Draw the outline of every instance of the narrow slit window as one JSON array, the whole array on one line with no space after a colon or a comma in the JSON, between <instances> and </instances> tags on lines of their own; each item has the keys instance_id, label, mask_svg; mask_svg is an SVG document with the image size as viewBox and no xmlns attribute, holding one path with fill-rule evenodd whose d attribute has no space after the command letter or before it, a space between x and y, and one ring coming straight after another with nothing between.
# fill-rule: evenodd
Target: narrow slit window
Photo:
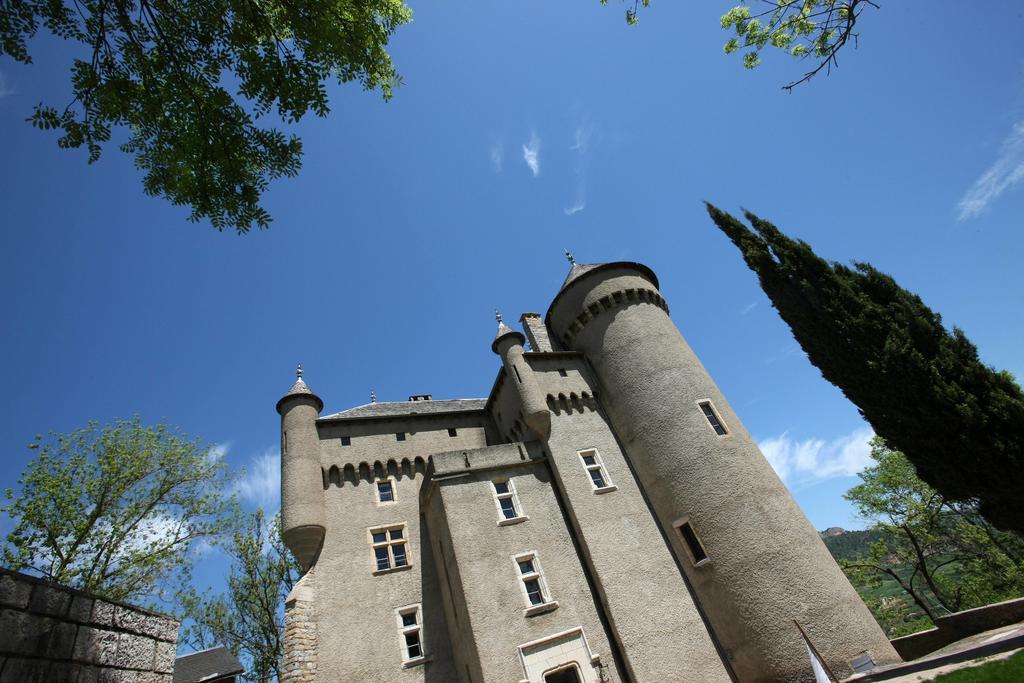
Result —
<instances>
[{"instance_id":1,"label":"narrow slit window","mask_svg":"<svg viewBox=\"0 0 1024 683\"><path fill-rule=\"evenodd\" d=\"M498 525L503 525L515 521L522 521L526 518L523 515L516 491L513 483L511 479L493 481L495 499L498 507L499 515Z\"/></svg>"},{"instance_id":2,"label":"narrow slit window","mask_svg":"<svg viewBox=\"0 0 1024 683\"><path fill-rule=\"evenodd\" d=\"M340 439L341 446L350 446L351 444L351 437L349 436L341 436Z\"/></svg>"},{"instance_id":3,"label":"narrow slit window","mask_svg":"<svg viewBox=\"0 0 1024 683\"><path fill-rule=\"evenodd\" d=\"M404 525L391 527L374 529L370 529L371 539L371 544L373 552L376 573L408 566L407 545L404 530Z\"/></svg>"},{"instance_id":4,"label":"narrow slit window","mask_svg":"<svg viewBox=\"0 0 1024 683\"><path fill-rule=\"evenodd\" d=\"M394 483L390 479L376 482L376 485L379 503L393 502L396 500L395 496Z\"/></svg>"},{"instance_id":5,"label":"narrow slit window","mask_svg":"<svg viewBox=\"0 0 1024 683\"><path fill-rule=\"evenodd\" d=\"M513 370L515 374L518 383L522 383L521 377L517 367L513 363Z\"/></svg>"},{"instance_id":6,"label":"narrow slit window","mask_svg":"<svg viewBox=\"0 0 1024 683\"><path fill-rule=\"evenodd\" d=\"M717 435L721 436L727 434L727 430L715 411L710 401L702 401L698 404L702 411L711 426Z\"/></svg>"},{"instance_id":7,"label":"narrow slit window","mask_svg":"<svg viewBox=\"0 0 1024 683\"><path fill-rule=\"evenodd\" d=\"M457 435L457 429L455 428L448 428L448 436L451 437L456 437Z\"/></svg>"},{"instance_id":8,"label":"narrow slit window","mask_svg":"<svg viewBox=\"0 0 1024 683\"><path fill-rule=\"evenodd\" d=\"M403 663L415 662L424 658L423 630L420 605L414 605L397 610L397 618Z\"/></svg>"},{"instance_id":9,"label":"narrow slit window","mask_svg":"<svg viewBox=\"0 0 1024 683\"><path fill-rule=\"evenodd\" d=\"M599 454L596 450L580 451L579 453L583 466L590 480L591 484L596 492L602 492L610 490L614 488L608 476L607 472Z\"/></svg>"},{"instance_id":10,"label":"narrow slit window","mask_svg":"<svg viewBox=\"0 0 1024 683\"><path fill-rule=\"evenodd\" d=\"M681 537L685 543L694 564L698 564L708 559L708 556L703 546L689 522L682 522L677 528Z\"/></svg>"},{"instance_id":11,"label":"narrow slit window","mask_svg":"<svg viewBox=\"0 0 1024 683\"><path fill-rule=\"evenodd\" d=\"M406 440L406 436L405 432L397 432L396 435L396 440L399 441L404 441Z\"/></svg>"}]
</instances>

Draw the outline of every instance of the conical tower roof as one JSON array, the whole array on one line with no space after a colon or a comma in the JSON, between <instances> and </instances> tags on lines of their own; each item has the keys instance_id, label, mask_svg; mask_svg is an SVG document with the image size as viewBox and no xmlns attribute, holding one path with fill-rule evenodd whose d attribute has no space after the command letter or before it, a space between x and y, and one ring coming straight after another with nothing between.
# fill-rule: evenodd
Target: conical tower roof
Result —
<instances>
[{"instance_id":1,"label":"conical tower roof","mask_svg":"<svg viewBox=\"0 0 1024 683\"><path fill-rule=\"evenodd\" d=\"M572 262L570 270L562 284L560 289L564 289L575 280L590 271L598 267L603 264L580 264Z\"/></svg>"},{"instance_id":2,"label":"conical tower roof","mask_svg":"<svg viewBox=\"0 0 1024 683\"><path fill-rule=\"evenodd\" d=\"M496 335L492 343L492 351L498 353L497 348L499 341L509 335L513 335L517 337L520 344L524 344L526 340L523 334L507 326L503 321L500 312L495 311L495 316L498 323L498 327Z\"/></svg>"},{"instance_id":3,"label":"conical tower roof","mask_svg":"<svg viewBox=\"0 0 1024 683\"><path fill-rule=\"evenodd\" d=\"M304 381L302 377L302 366L299 364L296 372L297 378L295 382L284 396L278 401L277 406L278 412L281 412L281 405L285 400L294 396L303 395L307 395L314 399L319 405L318 411L323 409L323 402L308 386Z\"/></svg>"}]
</instances>

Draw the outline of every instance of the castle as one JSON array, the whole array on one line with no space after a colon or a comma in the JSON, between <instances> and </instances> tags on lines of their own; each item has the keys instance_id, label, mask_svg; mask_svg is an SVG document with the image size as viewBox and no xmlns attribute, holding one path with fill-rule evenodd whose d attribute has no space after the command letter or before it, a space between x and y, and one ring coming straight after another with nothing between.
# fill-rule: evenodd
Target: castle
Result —
<instances>
[{"instance_id":1,"label":"castle","mask_svg":"<svg viewBox=\"0 0 1024 683\"><path fill-rule=\"evenodd\" d=\"M609 681L710 683L814 680L801 626L828 667L841 676L852 672L852 661L899 662L890 643L668 315L654 272L640 263L575 264L543 318L534 312L521 316L525 336L500 322L492 347L502 363L487 399L435 400L424 394L403 402L375 402L321 417L323 404L301 378L277 404L281 425L283 536L305 572L286 601L285 681L378 681L567 683Z\"/></svg>"}]
</instances>

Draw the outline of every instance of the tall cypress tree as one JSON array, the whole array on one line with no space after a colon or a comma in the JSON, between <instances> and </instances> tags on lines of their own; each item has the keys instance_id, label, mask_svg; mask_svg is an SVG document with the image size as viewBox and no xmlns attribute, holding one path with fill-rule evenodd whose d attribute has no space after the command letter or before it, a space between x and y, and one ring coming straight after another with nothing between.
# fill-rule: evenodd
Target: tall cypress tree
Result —
<instances>
[{"instance_id":1,"label":"tall cypress tree","mask_svg":"<svg viewBox=\"0 0 1024 683\"><path fill-rule=\"evenodd\" d=\"M752 228L708 203L708 212L715 223L740 250L747 264L758 276L762 287L814 365L856 405L878 435L909 458L920 477L951 500L978 500L982 514L1000 528L1024 531L1024 394L1009 373L996 371L979 360L976 348L957 327L950 332L942 325L941 316L927 307L920 298L868 264L855 262L852 268L820 259L806 242L789 238L770 223L749 212L744 213Z\"/></svg>"}]
</instances>

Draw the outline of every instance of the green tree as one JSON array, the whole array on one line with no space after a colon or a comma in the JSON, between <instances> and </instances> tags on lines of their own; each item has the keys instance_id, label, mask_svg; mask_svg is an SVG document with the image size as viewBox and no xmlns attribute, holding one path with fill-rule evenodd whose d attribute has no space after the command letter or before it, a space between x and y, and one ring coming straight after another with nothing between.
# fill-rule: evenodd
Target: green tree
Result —
<instances>
[{"instance_id":1,"label":"green tree","mask_svg":"<svg viewBox=\"0 0 1024 683\"><path fill-rule=\"evenodd\" d=\"M881 9L874 0L749 0L741 0L741 4L734 7L722 16L720 22L723 29L734 33L724 45L724 52L728 55L743 49L743 66L750 70L761 64L761 51L767 47L776 48L799 60L813 59L814 66L801 77L784 85L783 89L790 91L797 85L807 82L824 69L828 74L838 63L838 52L852 41L856 46L859 36L855 26L866 8ZM638 23L638 9L650 6L650 0L627 0L626 21L630 24Z\"/></svg>"},{"instance_id":2,"label":"green tree","mask_svg":"<svg viewBox=\"0 0 1024 683\"><path fill-rule=\"evenodd\" d=\"M740 250L748 266L758 275L760 284L814 365L852 401L878 434L912 461L918 476L951 501L979 502L978 513L1001 529L1024 530L1024 394L1008 372L998 372L980 362L976 349L960 329L945 330L939 315L925 306L919 297L898 286L893 279L865 263L854 263L852 268L820 259L805 242L790 239L772 224L746 211L752 230L737 219L709 204L707 208L714 223Z\"/></svg>"},{"instance_id":3,"label":"green tree","mask_svg":"<svg viewBox=\"0 0 1024 683\"><path fill-rule=\"evenodd\" d=\"M218 545L232 559L227 590L224 594L210 596L189 586L179 598L185 613L190 620L183 632L182 641L198 650L223 644L245 661L249 680L260 681L280 680L283 649L283 601L302 572L281 539L279 515L268 521L261 509L254 513L239 516L237 528Z\"/></svg>"},{"instance_id":4,"label":"green tree","mask_svg":"<svg viewBox=\"0 0 1024 683\"><path fill-rule=\"evenodd\" d=\"M165 599L171 577L186 577L191 566L190 549L198 540L215 536L223 530L229 505L223 494L227 483L226 469L195 439L184 438L164 425L144 426L137 417L100 427L96 422L69 433L38 436L30 447L38 452L18 481L18 490L6 490L8 504L2 509L16 522L2 549L3 563L15 569L30 571L63 584L121 600Z\"/></svg>"},{"instance_id":5,"label":"green tree","mask_svg":"<svg viewBox=\"0 0 1024 683\"><path fill-rule=\"evenodd\" d=\"M757 9L753 11L746 3L738 5L722 16L721 25L724 30L733 29L734 35L725 43L724 50L727 55L743 49L743 66L751 70L761 64L761 52L766 47L777 48L800 60L812 59L816 65L799 78L782 87L788 91L800 84L808 81L823 70L828 73L838 65L837 53L852 40L856 45L859 35L855 29L862 12L867 8L879 9L879 5L871 0L751 0Z\"/></svg>"},{"instance_id":6,"label":"green tree","mask_svg":"<svg viewBox=\"0 0 1024 683\"><path fill-rule=\"evenodd\" d=\"M897 582L931 620L940 615L939 609L954 612L1021 595L1024 591L1024 569L1020 562L1024 544L1018 535L994 530L970 504L952 504L915 475L913 467L902 453L888 447L880 437L872 439L871 456L875 463L859 474L861 483L851 488L844 497L855 505L862 517L873 522L872 529L881 535L864 557L842 562L856 584L866 573L875 572Z\"/></svg>"},{"instance_id":7,"label":"green tree","mask_svg":"<svg viewBox=\"0 0 1024 683\"><path fill-rule=\"evenodd\" d=\"M299 138L256 122L273 110L286 122L296 122L310 111L324 117L329 111L325 80L357 81L368 90L379 89L386 100L399 80L385 46L396 27L411 20L411 10L400 0L204 0L5 0L0 7L0 53L23 63L32 62L28 43L42 25L63 39L79 43L83 53L71 66L72 101L65 108L39 104L29 119L38 128L61 130L60 148L87 147L89 163L96 161L116 126L126 128L127 138L119 147L134 156L136 166L143 171L145 192L191 208L192 221L208 218L217 229L232 228L245 233L254 224L265 229L272 219L259 201L270 180L299 172L302 147Z\"/></svg>"}]
</instances>

